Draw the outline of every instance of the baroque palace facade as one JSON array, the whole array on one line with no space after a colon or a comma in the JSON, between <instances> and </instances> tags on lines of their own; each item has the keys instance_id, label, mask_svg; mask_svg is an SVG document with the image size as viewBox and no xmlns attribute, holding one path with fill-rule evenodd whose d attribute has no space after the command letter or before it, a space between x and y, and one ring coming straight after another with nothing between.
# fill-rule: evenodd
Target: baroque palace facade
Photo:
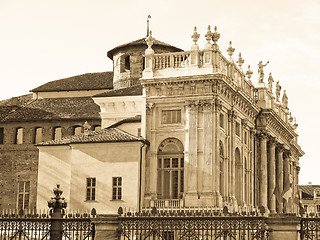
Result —
<instances>
[{"instance_id":1,"label":"baroque palace facade","mask_svg":"<svg viewBox=\"0 0 320 240\"><path fill-rule=\"evenodd\" d=\"M45 208L52 188L59 182L71 209L87 209L96 208L99 213L115 213L120 206L135 209L154 206L158 208L219 207L227 206L234 210L264 207L272 213L297 212L299 207L298 181L299 169L299 158L304 154L297 142L297 125L288 109L288 98L284 90L281 98L281 86L273 80L271 73L265 80L263 62L258 63L259 78L256 88L251 81L252 71L243 72L241 53L235 62L232 57L235 50L231 45L227 50L229 58L223 56L217 44L220 35L215 29L212 33L209 27L205 37L207 41L202 51L197 44L199 36L195 28L192 38L194 43L188 52L154 39L150 32L147 37L112 49L107 53L114 65L113 72L88 74L50 82L33 90L33 96L25 96L0 102L4 114L1 120L2 135L1 162L11 162L13 174L2 180L2 186L6 185L10 176L14 183L8 191L14 203L11 207ZM21 136L21 128L27 132L23 141L19 143ZM30 169L18 166L31 162ZM1 207L10 205L1 198ZM31 150L34 157L28 157ZM42 139L36 140L40 134ZM20 158L19 164L14 162Z\"/></svg>"}]
</instances>

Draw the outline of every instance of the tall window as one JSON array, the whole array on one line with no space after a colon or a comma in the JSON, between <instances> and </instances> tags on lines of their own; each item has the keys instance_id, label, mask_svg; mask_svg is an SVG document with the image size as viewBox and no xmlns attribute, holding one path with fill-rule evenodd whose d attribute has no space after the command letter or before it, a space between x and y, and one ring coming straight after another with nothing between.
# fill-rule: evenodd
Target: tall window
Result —
<instances>
[{"instance_id":1,"label":"tall window","mask_svg":"<svg viewBox=\"0 0 320 240\"><path fill-rule=\"evenodd\" d=\"M38 143L42 142L42 128L40 127L36 128L35 127L34 138L34 144L38 144Z\"/></svg>"},{"instance_id":2,"label":"tall window","mask_svg":"<svg viewBox=\"0 0 320 240\"><path fill-rule=\"evenodd\" d=\"M219 189L221 195L224 196L224 155L223 144L221 140L219 143L219 154L220 158L219 173L220 184Z\"/></svg>"},{"instance_id":3,"label":"tall window","mask_svg":"<svg viewBox=\"0 0 320 240\"><path fill-rule=\"evenodd\" d=\"M113 177L112 180L112 199L115 200L121 200L122 196L122 177Z\"/></svg>"},{"instance_id":4,"label":"tall window","mask_svg":"<svg viewBox=\"0 0 320 240\"><path fill-rule=\"evenodd\" d=\"M178 110L162 110L162 121L160 121L164 124L168 124L181 123L181 111L180 109Z\"/></svg>"},{"instance_id":5,"label":"tall window","mask_svg":"<svg viewBox=\"0 0 320 240\"><path fill-rule=\"evenodd\" d=\"M23 128L18 128L16 129L15 144L23 144Z\"/></svg>"},{"instance_id":6,"label":"tall window","mask_svg":"<svg viewBox=\"0 0 320 240\"><path fill-rule=\"evenodd\" d=\"M30 181L19 181L18 184L18 203L17 203L19 211L21 209L29 209L29 205L30 187Z\"/></svg>"},{"instance_id":7,"label":"tall window","mask_svg":"<svg viewBox=\"0 0 320 240\"><path fill-rule=\"evenodd\" d=\"M80 126L74 126L73 129L73 135L80 135L82 132L82 127Z\"/></svg>"},{"instance_id":8,"label":"tall window","mask_svg":"<svg viewBox=\"0 0 320 240\"><path fill-rule=\"evenodd\" d=\"M223 128L224 128L224 114L222 113L220 113L220 120L219 118L220 122L220 127Z\"/></svg>"},{"instance_id":9,"label":"tall window","mask_svg":"<svg viewBox=\"0 0 320 240\"><path fill-rule=\"evenodd\" d=\"M237 121L236 124L236 130L235 128L236 131L235 132L237 136L240 136L240 125Z\"/></svg>"},{"instance_id":10,"label":"tall window","mask_svg":"<svg viewBox=\"0 0 320 240\"><path fill-rule=\"evenodd\" d=\"M184 190L184 163L183 146L181 142L177 139L173 138L168 138L161 143L158 150L158 179L157 183L158 194L158 198L167 199L180 199Z\"/></svg>"},{"instance_id":11,"label":"tall window","mask_svg":"<svg viewBox=\"0 0 320 240\"><path fill-rule=\"evenodd\" d=\"M4 129L2 126L0 129L0 144L4 144Z\"/></svg>"},{"instance_id":12,"label":"tall window","mask_svg":"<svg viewBox=\"0 0 320 240\"><path fill-rule=\"evenodd\" d=\"M125 57L125 70L128 71L130 70L130 56L129 55Z\"/></svg>"},{"instance_id":13,"label":"tall window","mask_svg":"<svg viewBox=\"0 0 320 240\"><path fill-rule=\"evenodd\" d=\"M240 154L240 151L237 147L235 150L235 156L236 174L236 197L239 203L243 199L241 198L242 196L243 178L243 176L242 171L243 167Z\"/></svg>"},{"instance_id":14,"label":"tall window","mask_svg":"<svg viewBox=\"0 0 320 240\"><path fill-rule=\"evenodd\" d=\"M96 190L96 178L87 178L87 185L86 200L95 200Z\"/></svg>"},{"instance_id":15,"label":"tall window","mask_svg":"<svg viewBox=\"0 0 320 240\"><path fill-rule=\"evenodd\" d=\"M55 127L53 131L53 140L60 139L61 139L62 135L62 128L60 127Z\"/></svg>"}]
</instances>

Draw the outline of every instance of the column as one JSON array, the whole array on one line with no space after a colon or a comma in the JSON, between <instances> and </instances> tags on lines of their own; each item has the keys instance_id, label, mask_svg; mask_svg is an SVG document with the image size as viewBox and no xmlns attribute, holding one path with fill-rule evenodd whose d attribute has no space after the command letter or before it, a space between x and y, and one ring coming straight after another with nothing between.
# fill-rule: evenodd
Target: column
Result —
<instances>
[{"instance_id":1,"label":"column","mask_svg":"<svg viewBox=\"0 0 320 240\"><path fill-rule=\"evenodd\" d=\"M276 183L276 172L275 161L276 163L275 154L276 143L273 139L269 141L269 147L270 145L269 152L269 160L268 158L269 166L268 164L269 177L268 181L269 185L268 194L269 192L269 208L271 213L275 213L276 211L276 197L275 193Z\"/></svg>"},{"instance_id":2,"label":"column","mask_svg":"<svg viewBox=\"0 0 320 240\"><path fill-rule=\"evenodd\" d=\"M277 179L277 185L278 189L277 194L277 211L278 213L282 213L283 211L283 202L282 198L283 186L283 150L282 145L278 145L277 148L277 175L276 173Z\"/></svg>"},{"instance_id":3,"label":"column","mask_svg":"<svg viewBox=\"0 0 320 240\"><path fill-rule=\"evenodd\" d=\"M186 190L186 197L185 199L187 206L190 205L195 204L194 200L197 199L197 116L198 106L194 103L189 103L187 106L188 117L188 121L187 125L188 127L188 132L186 144L187 150L188 152L185 157L187 162L186 167L187 172L186 179L187 183Z\"/></svg>"},{"instance_id":4,"label":"column","mask_svg":"<svg viewBox=\"0 0 320 240\"><path fill-rule=\"evenodd\" d=\"M283 170L284 176L284 188L283 192L284 208L284 212L287 213L288 213L288 200L290 196L291 198L291 194L290 194L292 190L290 184L290 168L289 164L290 152L288 151L287 150L284 154Z\"/></svg>"},{"instance_id":5,"label":"column","mask_svg":"<svg viewBox=\"0 0 320 240\"><path fill-rule=\"evenodd\" d=\"M268 205L268 180L267 161L267 137L266 133L262 133L264 132L260 133L260 196L259 194L260 202L260 206L264 206L267 211Z\"/></svg>"}]
</instances>

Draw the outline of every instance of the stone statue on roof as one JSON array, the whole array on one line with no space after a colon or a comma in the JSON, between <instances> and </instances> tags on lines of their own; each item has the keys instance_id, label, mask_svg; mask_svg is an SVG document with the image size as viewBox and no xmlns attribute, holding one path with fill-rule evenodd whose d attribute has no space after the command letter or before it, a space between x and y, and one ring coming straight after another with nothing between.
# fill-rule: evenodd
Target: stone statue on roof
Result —
<instances>
[{"instance_id":1,"label":"stone statue on roof","mask_svg":"<svg viewBox=\"0 0 320 240\"><path fill-rule=\"evenodd\" d=\"M283 107L287 109L288 107L288 98L286 92L286 91L285 89L283 95L282 99L282 103Z\"/></svg>"},{"instance_id":2,"label":"stone statue on roof","mask_svg":"<svg viewBox=\"0 0 320 240\"><path fill-rule=\"evenodd\" d=\"M259 61L258 67L259 79L259 83L263 83L264 76L264 72L263 69L269 62L269 61L265 64L262 63L262 61Z\"/></svg>"},{"instance_id":3,"label":"stone statue on roof","mask_svg":"<svg viewBox=\"0 0 320 240\"><path fill-rule=\"evenodd\" d=\"M281 87L279 83L279 81L277 81L276 86L276 102L279 102L280 95Z\"/></svg>"},{"instance_id":4,"label":"stone statue on roof","mask_svg":"<svg viewBox=\"0 0 320 240\"><path fill-rule=\"evenodd\" d=\"M270 72L268 79L268 89L271 93L272 92L273 84L274 80Z\"/></svg>"}]
</instances>

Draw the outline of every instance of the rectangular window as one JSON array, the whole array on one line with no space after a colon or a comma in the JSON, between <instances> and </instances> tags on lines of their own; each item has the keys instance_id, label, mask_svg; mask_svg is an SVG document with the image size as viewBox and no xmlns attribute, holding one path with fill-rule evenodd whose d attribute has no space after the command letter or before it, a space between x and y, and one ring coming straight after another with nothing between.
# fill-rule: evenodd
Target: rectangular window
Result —
<instances>
[{"instance_id":1,"label":"rectangular window","mask_svg":"<svg viewBox=\"0 0 320 240\"><path fill-rule=\"evenodd\" d=\"M95 200L96 190L96 178L87 178L87 185L86 200Z\"/></svg>"},{"instance_id":2,"label":"rectangular window","mask_svg":"<svg viewBox=\"0 0 320 240\"><path fill-rule=\"evenodd\" d=\"M19 181L18 184L18 209L29 209L29 205L30 187L30 181Z\"/></svg>"},{"instance_id":3,"label":"rectangular window","mask_svg":"<svg viewBox=\"0 0 320 240\"><path fill-rule=\"evenodd\" d=\"M245 131L244 141L246 145L247 143L247 131Z\"/></svg>"},{"instance_id":4,"label":"rectangular window","mask_svg":"<svg viewBox=\"0 0 320 240\"><path fill-rule=\"evenodd\" d=\"M4 129L2 126L0 129L0 144L4 144Z\"/></svg>"},{"instance_id":5,"label":"rectangular window","mask_svg":"<svg viewBox=\"0 0 320 240\"><path fill-rule=\"evenodd\" d=\"M16 129L15 144L23 144L23 128L18 128Z\"/></svg>"},{"instance_id":6,"label":"rectangular window","mask_svg":"<svg viewBox=\"0 0 320 240\"><path fill-rule=\"evenodd\" d=\"M224 128L224 117L223 113L220 113L220 127L223 128Z\"/></svg>"},{"instance_id":7,"label":"rectangular window","mask_svg":"<svg viewBox=\"0 0 320 240\"><path fill-rule=\"evenodd\" d=\"M181 110L162 110L162 124L170 124L181 123Z\"/></svg>"},{"instance_id":8,"label":"rectangular window","mask_svg":"<svg viewBox=\"0 0 320 240\"><path fill-rule=\"evenodd\" d=\"M38 143L42 142L42 128L38 127L40 128L35 128L34 143L34 144L38 144Z\"/></svg>"},{"instance_id":9,"label":"rectangular window","mask_svg":"<svg viewBox=\"0 0 320 240\"><path fill-rule=\"evenodd\" d=\"M320 205L317 205L317 212L320 212Z\"/></svg>"},{"instance_id":10,"label":"rectangular window","mask_svg":"<svg viewBox=\"0 0 320 240\"><path fill-rule=\"evenodd\" d=\"M54 129L53 136L53 140L60 139L61 139L62 135L62 128L60 127L55 127Z\"/></svg>"},{"instance_id":11,"label":"rectangular window","mask_svg":"<svg viewBox=\"0 0 320 240\"><path fill-rule=\"evenodd\" d=\"M112 199L115 200L121 200L122 196L122 177L113 177L112 180Z\"/></svg>"},{"instance_id":12,"label":"rectangular window","mask_svg":"<svg viewBox=\"0 0 320 240\"><path fill-rule=\"evenodd\" d=\"M235 132L237 136L240 136L240 125L237 121L236 124L236 131Z\"/></svg>"}]
</instances>

